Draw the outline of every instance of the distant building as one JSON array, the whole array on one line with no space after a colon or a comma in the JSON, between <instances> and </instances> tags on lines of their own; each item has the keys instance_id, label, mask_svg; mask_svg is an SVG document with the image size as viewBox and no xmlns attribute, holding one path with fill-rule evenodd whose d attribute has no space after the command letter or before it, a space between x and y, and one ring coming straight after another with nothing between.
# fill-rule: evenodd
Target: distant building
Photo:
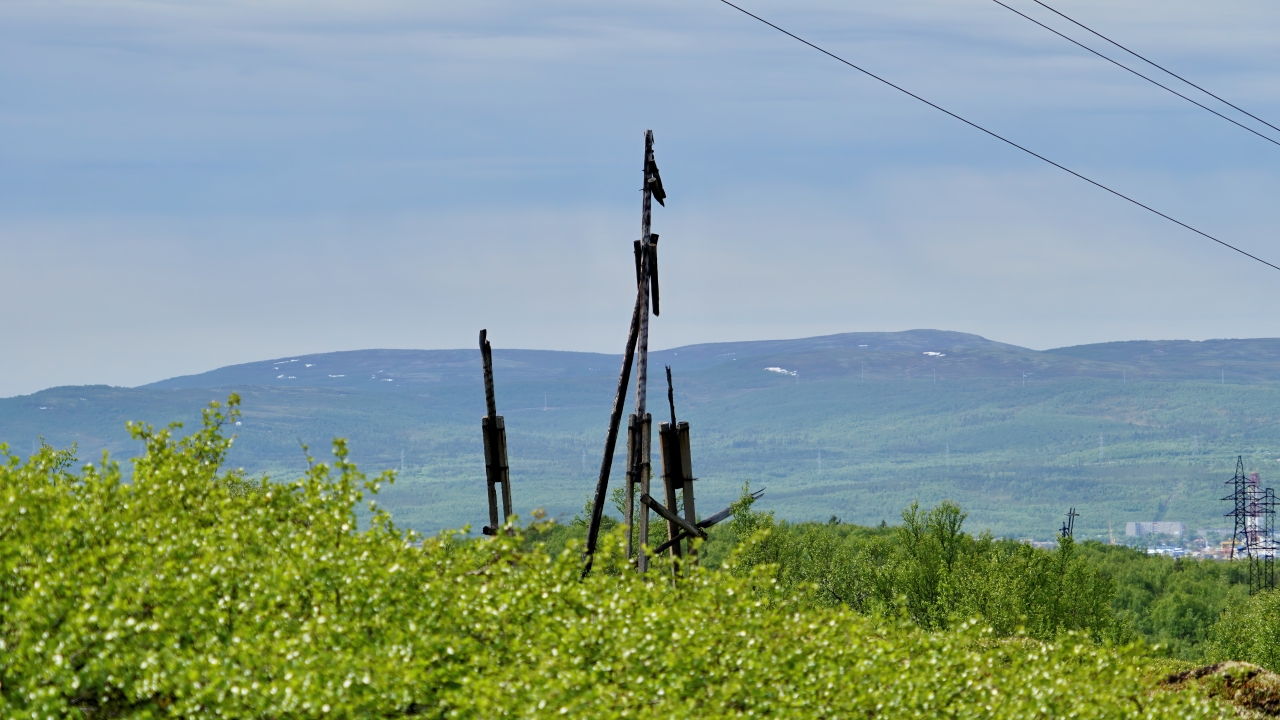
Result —
<instances>
[{"instance_id":1,"label":"distant building","mask_svg":"<svg viewBox=\"0 0 1280 720\"><path fill-rule=\"evenodd\" d=\"M1180 522L1155 521L1157 522L1127 522L1126 527L1126 535L1132 537L1144 536L1153 534L1164 535L1183 536L1186 532L1185 524Z\"/></svg>"}]
</instances>

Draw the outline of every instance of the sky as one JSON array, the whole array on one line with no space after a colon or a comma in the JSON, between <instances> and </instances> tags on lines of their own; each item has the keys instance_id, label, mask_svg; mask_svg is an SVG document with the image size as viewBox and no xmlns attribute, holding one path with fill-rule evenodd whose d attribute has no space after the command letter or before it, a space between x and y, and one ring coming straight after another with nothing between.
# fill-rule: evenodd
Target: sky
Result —
<instances>
[{"instance_id":1,"label":"sky","mask_svg":"<svg viewBox=\"0 0 1280 720\"><path fill-rule=\"evenodd\" d=\"M635 292L630 242L638 236L643 132L652 128L668 198L652 219L659 235L663 315L652 322L652 346L923 328L958 330L1038 349L1114 340L1280 336L1280 274L1055 169L774 31L716 0L542 2L6 0L0 14L0 397L74 384L136 385L235 363L306 353L367 348L470 348L484 327L495 346L621 353ZM746 8L958 114L1217 237L1280 265L1280 146L1261 140L1080 50L989 0L743 0ZM1050 4L1274 124L1280 120L1280 5L1259 1L1054 0ZM1124 56L1030 0L1006 0L1014 7L1109 54Z\"/></svg>"}]
</instances>

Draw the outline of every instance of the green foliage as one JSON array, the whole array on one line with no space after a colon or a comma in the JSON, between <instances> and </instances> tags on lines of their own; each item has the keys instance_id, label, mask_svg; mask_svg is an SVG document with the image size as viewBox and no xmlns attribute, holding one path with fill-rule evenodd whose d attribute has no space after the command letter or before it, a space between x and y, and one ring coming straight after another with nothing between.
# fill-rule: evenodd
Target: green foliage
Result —
<instances>
[{"instance_id":1,"label":"green foliage","mask_svg":"<svg viewBox=\"0 0 1280 720\"><path fill-rule=\"evenodd\" d=\"M1050 639L1070 630L1113 641L1127 640L1131 633L1113 614L1109 604L1116 591L1111 579L1076 553L1074 543L1068 538L1053 553L1008 540L994 540L988 533L976 538L962 531L966 513L948 500L925 512L915 502L902 513L903 524L895 528L864 528L828 523L779 524L770 513L752 512L750 497L745 488L730 529L745 546L738 572L767 566L783 588L809 592L814 602L827 605L846 605L862 613L891 615L900 608L922 628L941 629L959 620L978 617L1001 637L1025 633L1035 638Z\"/></svg>"},{"instance_id":2,"label":"green foliage","mask_svg":"<svg viewBox=\"0 0 1280 720\"><path fill-rule=\"evenodd\" d=\"M785 717L914 716L1013 718L1221 717L1220 707L1190 692L1149 692L1138 648L1112 649L1071 634L1056 642L998 640L980 624L939 631L876 619L793 592L764 564L750 569L730 562L730 572L691 568L676 588L658 571L644 578L625 570L619 532L603 537L596 572L579 584L580 550L574 541L555 556L515 532L467 542L447 533L427 539L398 529L376 505L369 508L367 530L356 529L357 506L391 476L369 480L350 463L339 440L332 465L316 462L294 483L254 482L220 468L231 443L219 429L238 414L234 396L226 410L211 406L200 431L176 441L169 430L133 429L148 446L129 484L109 460L73 473L47 448L25 462L6 453L0 477L0 710L4 717L265 717L520 716L639 717L769 715ZM740 531L773 521L745 513ZM954 567L968 556L961 546Z\"/></svg>"},{"instance_id":3,"label":"green foliage","mask_svg":"<svg viewBox=\"0 0 1280 720\"><path fill-rule=\"evenodd\" d=\"M1160 646L1173 657L1195 660L1203 659L1210 630L1226 608L1243 602L1247 595L1247 567L1242 563L1184 558L1174 559L1128 548L1091 542L1080 546L1081 554L1115 581L1116 593L1111 605L1119 621L1140 633L1148 643Z\"/></svg>"},{"instance_id":4,"label":"green foliage","mask_svg":"<svg viewBox=\"0 0 1280 720\"><path fill-rule=\"evenodd\" d=\"M1212 628L1206 655L1214 661L1238 660L1254 663L1277 672L1280 667L1280 591L1271 590L1258 593L1244 601L1235 602L1227 606L1220 621Z\"/></svg>"}]
</instances>

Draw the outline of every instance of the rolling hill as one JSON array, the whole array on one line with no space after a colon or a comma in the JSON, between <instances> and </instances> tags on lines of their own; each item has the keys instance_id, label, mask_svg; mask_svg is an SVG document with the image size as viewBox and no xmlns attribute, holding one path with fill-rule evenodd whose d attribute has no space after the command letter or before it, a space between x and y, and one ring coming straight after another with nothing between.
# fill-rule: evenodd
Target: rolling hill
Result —
<instances>
[{"instance_id":1,"label":"rolling hill","mask_svg":"<svg viewBox=\"0 0 1280 720\"><path fill-rule=\"evenodd\" d=\"M692 423L701 508L715 509L732 499L746 480L769 488L763 505L790 519L837 517L862 523L894 522L901 508L915 499L927 504L950 496L971 512L969 527L1018 536L1049 537L1069 504L1080 508L1079 534L1100 536L1130 520L1171 519L1207 528L1222 526L1220 496L1238 453L1265 478L1280 456L1280 427L1274 412L1280 397L1280 339L1109 343L1036 351L957 332L917 330L897 333L852 333L804 339L694 345L650 353L652 366L673 368L679 417ZM354 460L367 470L404 469L382 499L400 522L425 531L482 523L485 514L479 420L484 411L478 350L365 350L292 357L231 366L133 388L86 386L53 388L32 395L0 399L0 439L15 453L27 453L40 435L56 446L77 442L82 460L95 460L103 449L125 460L140 450L123 429L127 420L195 422L204 403L238 391L245 406L231 463L284 479L304 467L303 442L321 459L332 436L349 438ZM517 509L524 516L537 506L566 519L582 507L597 472L621 355L494 349L499 411L507 417ZM651 398L665 399L665 377L651 372ZM659 421L667 418L665 402L649 409Z\"/></svg>"}]
</instances>

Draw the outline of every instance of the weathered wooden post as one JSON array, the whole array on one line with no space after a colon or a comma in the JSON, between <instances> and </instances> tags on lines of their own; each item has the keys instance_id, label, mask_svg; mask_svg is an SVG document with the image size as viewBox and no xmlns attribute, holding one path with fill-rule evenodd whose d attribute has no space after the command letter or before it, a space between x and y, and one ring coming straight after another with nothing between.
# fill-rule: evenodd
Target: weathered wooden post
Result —
<instances>
[{"instance_id":1,"label":"weathered wooden post","mask_svg":"<svg viewBox=\"0 0 1280 720\"><path fill-rule=\"evenodd\" d=\"M685 518L689 524L697 524L697 519L693 485L695 478L692 473L689 424L685 422L677 423L678 441L681 461L682 487ZM693 564L697 565L697 549L690 547L688 553Z\"/></svg>"},{"instance_id":2,"label":"weathered wooden post","mask_svg":"<svg viewBox=\"0 0 1280 720\"><path fill-rule=\"evenodd\" d=\"M664 204L665 194L654 156L652 131L646 130L642 194L642 225L639 249L640 271L637 284L637 296L606 440L600 473L594 495L585 548L586 562L581 576L586 577L592 567L604 505L607 500L608 482L633 359L637 366L636 412L639 446L633 449L634 467L629 461L627 470L637 473L636 479L642 494L646 494L649 486L649 418L645 411L647 374L648 321L650 305L650 288L657 280L653 268L656 258L651 235L651 201L656 198L660 204ZM642 503L638 525L640 550L636 568L643 573L647 568L647 557L643 549L648 541L648 507Z\"/></svg>"},{"instance_id":3,"label":"weathered wooden post","mask_svg":"<svg viewBox=\"0 0 1280 720\"><path fill-rule=\"evenodd\" d=\"M637 442L635 474L637 478L638 491L641 497L648 497L651 483L651 468L650 457L652 418L650 414L645 413L642 420L638 420L636 432ZM649 505L642 503L637 524L636 565L637 570L642 573L647 572L649 553L648 547L649 537Z\"/></svg>"},{"instance_id":4,"label":"weathered wooden post","mask_svg":"<svg viewBox=\"0 0 1280 720\"><path fill-rule=\"evenodd\" d=\"M688 526L694 526L697 522L693 488L694 478L692 474L689 426L687 422L677 422L674 403L674 395L670 366L666 370L668 386L668 397L672 422L659 424L660 446L662 457L663 478L666 500L666 509L676 515L679 501L683 500L685 521ZM680 541L681 527L674 522L668 521L668 542L673 562L673 574L678 574L678 565L684 559ZM696 562L696 551L690 548L689 555ZM678 493L683 496L678 500Z\"/></svg>"},{"instance_id":5,"label":"weathered wooden post","mask_svg":"<svg viewBox=\"0 0 1280 720\"><path fill-rule=\"evenodd\" d=\"M490 524L482 529L485 535L495 535L512 513L512 504L504 420L502 416L497 415L492 363L492 350L487 338L487 330L481 329L480 334L480 347L483 364L487 414L482 420ZM499 517L498 500L499 485L502 499L502 515Z\"/></svg>"},{"instance_id":6,"label":"weathered wooden post","mask_svg":"<svg viewBox=\"0 0 1280 720\"><path fill-rule=\"evenodd\" d=\"M638 440L636 434L638 422L635 414L631 414L628 418L626 458L626 480L624 504L624 520L626 528L626 540L625 551L628 562L634 557L634 528L635 510L634 505L636 498L635 490L638 478L636 471L637 458L635 453L638 445Z\"/></svg>"},{"instance_id":7,"label":"weathered wooden post","mask_svg":"<svg viewBox=\"0 0 1280 720\"><path fill-rule=\"evenodd\" d=\"M669 423L664 422L659 425L659 440L662 464L662 476L665 494L665 508L673 513L677 512L678 504L677 496L683 489L683 480L679 458L680 454L679 449L678 429ZM678 574L678 564L683 556L681 545L676 539L680 531L675 522L667 521L667 540L671 543L670 552L673 563L672 568L673 574Z\"/></svg>"},{"instance_id":8,"label":"weathered wooden post","mask_svg":"<svg viewBox=\"0 0 1280 720\"><path fill-rule=\"evenodd\" d=\"M637 371L635 411L640 427L639 433L640 445L637 451L639 482L639 489L642 497L648 496L650 487L651 416L646 412L648 335L650 300L650 288L652 276L651 202L655 189L660 193L659 202L664 200L653 152L653 133L647 130L645 136L644 184L642 191L642 223L640 243L641 279L638 284L641 301L641 311L636 363ZM638 541L637 570L642 574L648 569L649 516L649 505L643 502L638 524Z\"/></svg>"}]
</instances>

